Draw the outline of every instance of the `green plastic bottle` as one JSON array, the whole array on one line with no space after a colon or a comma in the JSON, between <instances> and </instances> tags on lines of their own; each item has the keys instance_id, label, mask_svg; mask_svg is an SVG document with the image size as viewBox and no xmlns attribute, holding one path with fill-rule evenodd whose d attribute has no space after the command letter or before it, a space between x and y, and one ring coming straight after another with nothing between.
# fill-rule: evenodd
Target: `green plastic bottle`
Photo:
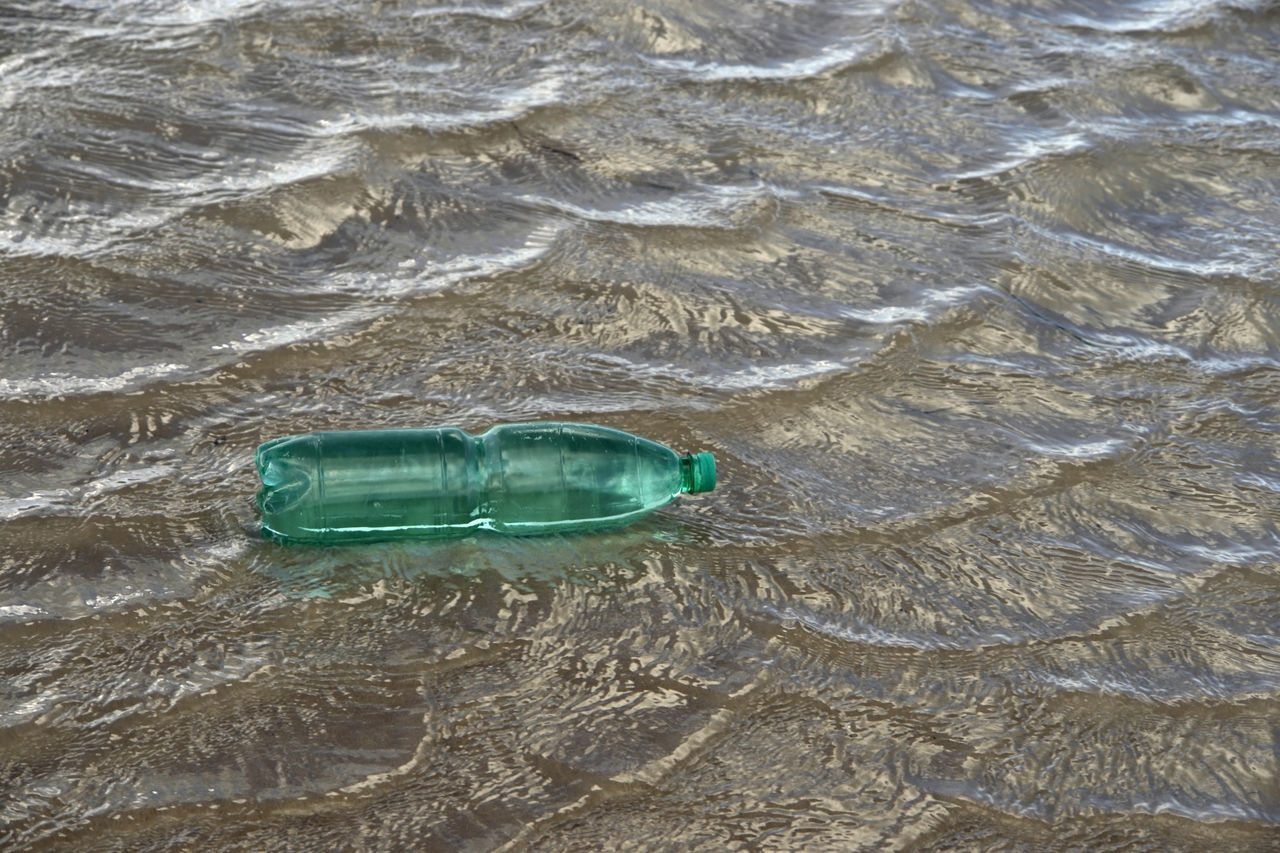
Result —
<instances>
[{"instance_id":1,"label":"green plastic bottle","mask_svg":"<svg viewBox=\"0 0 1280 853\"><path fill-rule=\"evenodd\" d=\"M254 460L263 485L257 497L265 536L278 542L329 544L458 536L480 529L520 535L595 529L627 524L672 501L681 492L706 492L715 488L715 462L710 453L680 455L658 443L611 428L587 424L544 422L499 425L476 437L456 428L321 432L277 438L258 446Z\"/></svg>"}]
</instances>

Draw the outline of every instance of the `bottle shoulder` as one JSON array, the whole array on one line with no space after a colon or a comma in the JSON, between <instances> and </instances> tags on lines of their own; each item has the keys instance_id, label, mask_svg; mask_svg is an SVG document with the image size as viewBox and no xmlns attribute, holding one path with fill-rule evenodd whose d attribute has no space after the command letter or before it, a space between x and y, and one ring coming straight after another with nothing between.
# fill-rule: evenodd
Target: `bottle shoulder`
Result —
<instances>
[{"instance_id":1,"label":"bottle shoulder","mask_svg":"<svg viewBox=\"0 0 1280 853\"><path fill-rule=\"evenodd\" d=\"M660 443L620 429L595 424L575 422L547 421L547 422L513 423L497 425L478 435L477 439L492 446L528 442L548 442L573 451L607 451L633 453L642 456L676 456L675 452Z\"/></svg>"}]
</instances>

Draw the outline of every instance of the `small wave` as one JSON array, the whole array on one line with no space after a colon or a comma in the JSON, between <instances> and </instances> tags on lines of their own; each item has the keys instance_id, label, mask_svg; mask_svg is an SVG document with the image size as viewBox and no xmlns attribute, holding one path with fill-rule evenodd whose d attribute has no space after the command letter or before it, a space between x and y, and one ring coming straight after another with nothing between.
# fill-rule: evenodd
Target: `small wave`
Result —
<instances>
[{"instance_id":1,"label":"small wave","mask_svg":"<svg viewBox=\"0 0 1280 853\"><path fill-rule=\"evenodd\" d=\"M1077 230L1043 226L1024 219L1020 222L1027 230L1055 242L1075 248L1082 248L1110 258L1137 265L1142 269L1169 274L1207 278L1230 277L1245 279L1256 279L1266 271L1268 262L1260 257L1245 261L1220 258L1207 258L1183 259L1107 239L1099 235L1089 234Z\"/></svg>"},{"instance_id":2,"label":"small wave","mask_svg":"<svg viewBox=\"0 0 1280 853\"><path fill-rule=\"evenodd\" d=\"M1130 825L1136 815L1170 815L1206 824L1219 824L1225 821L1263 821L1267 823L1280 823L1280 819L1261 802L1253 803L1243 799L1233 802L1219 801L1213 802L1204 797L1173 795L1166 791L1129 792L1126 796L1102 796L1091 790L1064 790L1061 785L1052 788L1046 787L1045 779L1040 778L1027 786L1040 792L1041 796L1017 796L1010 792L990 790L985 786L969 789L953 784L946 785L942 790L949 799L959 798L972 801L990 809L1037 820L1056 826L1068 818L1111 816L1120 818ZM1115 750L1121 752L1133 749L1131 745L1116 744ZM1092 844L1086 844L1078 849L1103 849ZM1056 845L1046 843L1046 850Z\"/></svg>"},{"instance_id":3,"label":"small wave","mask_svg":"<svg viewBox=\"0 0 1280 853\"><path fill-rule=\"evenodd\" d=\"M0 623L10 623L25 624L51 617L51 613L43 607L36 605L20 603L0 605Z\"/></svg>"},{"instance_id":4,"label":"small wave","mask_svg":"<svg viewBox=\"0 0 1280 853\"><path fill-rule=\"evenodd\" d=\"M251 547L248 540L237 532L227 534L222 540L186 550L180 556L149 570L140 569L110 577L98 583L72 583L66 578L55 578L23 586L20 595L10 594L10 601L0 603L0 624L23 625L48 621L70 622L88 617L145 611L156 604L186 599L194 594L198 583L204 582L241 558Z\"/></svg>"},{"instance_id":5,"label":"small wave","mask_svg":"<svg viewBox=\"0 0 1280 853\"><path fill-rule=\"evenodd\" d=\"M270 190L342 174L359 154L360 146L355 140L344 140L336 145L332 140L302 142L286 156L245 156L235 163L222 162L226 155L211 149L200 153L209 163L212 174L175 180L160 180L146 188L173 198L175 204L182 202L187 207L248 197Z\"/></svg>"},{"instance_id":6,"label":"small wave","mask_svg":"<svg viewBox=\"0 0 1280 853\"><path fill-rule=\"evenodd\" d=\"M985 285L963 285L926 291L914 304L868 308L845 307L839 310L840 315L861 322L879 325L896 325L914 322L927 323L936 321L940 308L944 311L958 305L968 304L976 297L992 293L991 288Z\"/></svg>"},{"instance_id":7,"label":"small wave","mask_svg":"<svg viewBox=\"0 0 1280 853\"><path fill-rule=\"evenodd\" d=\"M796 624L821 636L872 647L926 651L957 650L972 651L1001 646L1022 645L1033 638L1028 635L994 631L981 636L974 634L949 637L921 632L895 631L869 624L850 613L841 614L838 620L824 618L795 606L778 606L770 603L762 605L762 610L780 622Z\"/></svg>"},{"instance_id":8,"label":"small wave","mask_svg":"<svg viewBox=\"0 0 1280 853\"><path fill-rule=\"evenodd\" d=\"M654 67L706 82L764 80L798 80L817 77L881 56L883 47L879 40L858 39L828 45L813 55L778 61L770 64L738 63L669 57L644 56L644 61Z\"/></svg>"},{"instance_id":9,"label":"small wave","mask_svg":"<svg viewBox=\"0 0 1280 853\"><path fill-rule=\"evenodd\" d=\"M80 695L53 689L42 689L39 694L0 710L0 732L43 718L48 724L69 717L82 727L96 728L108 726L135 714L168 710L191 697L208 694L226 685L250 680L273 663L272 656L263 643L245 643L240 651L227 654L216 668L192 664L177 671L146 681L131 673L123 676L87 703ZM110 601L97 609L135 603L141 596Z\"/></svg>"},{"instance_id":10,"label":"small wave","mask_svg":"<svg viewBox=\"0 0 1280 853\"><path fill-rule=\"evenodd\" d=\"M828 359L817 359L809 361L795 363L753 366L720 374L712 383L710 377L697 377L690 372L686 377L686 381L704 386L713 385L733 391L761 390L788 387L799 381L843 372L851 368L852 364Z\"/></svg>"},{"instance_id":11,"label":"small wave","mask_svg":"<svg viewBox=\"0 0 1280 853\"><path fill-rule=\"evenodd\" d=\"M79 258L92 257L131 234L160 231L177 220L182 210L159 204L147 204L125 211L106 212L80 203L65 203L55 221L33 228L14 222L3 223L10 236L2 251L9 257L29 257L33 256ZM18 195L14 198L19 211L24 206L42 206L33 196Z\"/></svg>"},{"instance_id":12,"label":"small wave","mask_svg":"<svg viewBox=\"0 0 1280 853\"><path fill-rule=\"evenodd\" d=\"M466 256L443 262L424 262L422 271L414 276L372 275L346 272L326 280L320 290L326 292L357 293L364 297L359 305L343 310L331 311L321 319L297 321L263 328L211 347L214 352L225 352L239 355L274 350L293 345L326 339L341 331L365 324L395 310L386 302L396 298L441 290L461 281L527 266L548 252L559 229L537 229L523 245L508 251L482 256ZM401 265L407 270L419 266L415 261Z\"/></svg>"},{"instance_id":13,"label":"small wave","mask_svg":"<svg viewBox=\"0 0 1280 853\"><path fill-rule=\"evenodd\" d=\"M87 258L98 256L124 240L165 231L190 212L212 205L240 202L266 192L342 173L360 148L357 140L347 139L336 145L332 140L301 141L286 154L246 156L232 163L214 149L194 149L184 152L185 166L173 166L179 159L159 150L165 147L147 144L148 154L169 163L169 167L127 174L105 163L65 162L56 167L72 182L87 182L129 188L143 195L134 205L122 208L76 199L53 200L31 193L17 193L0 223L9 233L4 252L11 257L39 256ZM28 207L42 210L41 221L27 224L18 218Z\"/></svg>"},{"instance_id":14,"label":"small wave","mask_svg":"<svg viewBox=\"0 0 1280 853\"><path fill-rule=\"evenodd\" d=\"M1114 4L1106 7L1106 14L1088 15L1072 11L1056 17L1056 21L1065 26L1121 35L1157 34L1167 36L1210 25L1221 15L1217 3L1200 0L1148 0L1148 2Z\"/></svg>"},{"instance_id":15,"label":"small wave","mask_svg":"<svg viewBox=\"0 0 1280 853\"><path fill-rule=\"evenodd\" d=\"M521 2L511 2L500 5L470 4L465 6L453 5L444 5L425 8L415 8L410 14L410 18L426 18L456 16L461 17L472 17L498 21L508 21L517 20L545 6L547 0L525 0Z\"/></svg>"},{"instance_id":16,"label":"small wave","mask_svg":"<svg viewBox=\"0 0 1280 853\"><path fill-rule=\"evenodd\" d=\"M715 389L731 393L788 388L802 381L844 372L852 368L856 362L820 359L770 364L756 364L735 370L718 368L709 373L671 363L637 361L617 354L596 355L593 360L622 368L626 374L637 377L647 377L668 382L674 381L698 388Z\"/></svg>"},{"instance_id":17,"label":"small wave","mask_svg":"<svg viewBox=\"0 0 1280 853\"><path fill-rule=\"evenodd\" d=\"M317 291L356 294L362 298L359 304L345 310L328 312L322 319L297 321L256 330L211 348L214 352L226 352L240 355L271 350L330 337L336 332L369 322L394 311L392 300L408 295L435 292L462 281L529 266L550 251L563 228L551 224L532 229L522 244L507 250L480 256L463 256L443 261L424 260L417 275L378 275L346 272L324 279ZM410 259L400 264L403 270L414 270L419 267L418 259Z\"/></svg>"},{"instance_id":18,"label":"small wave","mask_svg":"<svg viewBox=\"0 0 1280 853\"><path fill-rule=\"evenodd\" d=\"M385 312L369 307L361 307L331 313L319 320L303 320L264 328L247 333L236 339L211 346L213 352L228 352L240 355L279 349L292 345L322 339L342 330L373 319Z\"/></svg>"},{"instance_id":19,"label":"small wave","mask_svg":"<svg viewBox=\"0 0 1280 853\"><path fill-rule=\"evenodd\" d=\"M1280 548L1280 539L1274 534L1269 538L1273 541L1264 548L1241 542L1219 545L1215 546L1199 542L1186 542L1173 544L1176 549L1211 564L1241 566L1250 566L1263 565L1275 560L1277 552Z\"/></svg>"},{"instance_id":20,"label":"small wave","mask_svg":"<svg viewBox=\"0 0 1280 853\"><path fill-rule=\"evenodd\" d=\"M1134 673L1093 671L1078 666L1073 674L1043 672L1026 676L1054 690L1098 696L1122 697L1148 703L1156 702L1170 704L1185 702L1224 701L1243 701L1272 698L1280 694L1280 679L1260 673L1247 675L1232 682L1209 674L1197 677L1183 671L1167 676L1172 681Z\"/></svg>"},{"instance_id":21,"label":"small wave","mask_svg":"<svg viewBox=\"0 0 1280 853\"><path fill-rule=\"evenodd\" d=\"M672 197L640 202L624 202L612 208L591 208L548 197L521 196L517 199L534 207L550 208L579 220L641 227L726 228L738 227L737 218L761 203L770 203L778 196L762 182L748 186L700 186Z\"/></svg>"},{"instance_id":22,"label":"small wave","mask_svg":"<svg viewBox=\"0 0 1280 853\"><path fill-rule=\"evenodd\" d=\"M1078 339L1092 346L1109 349L1114 360L1138 363L1178 362L1184 364L1190 372L1222 377L1227 377L1259 371L1271 371L1280 369L1280 357L1260 354L1198 353L1187 347L1134 332L1103 332L1072 325L1071 329Z\"/></svg>"},{"instance_id":23,"label":"small wave","mask_svg":"<svg viewBox=\"0 0 1280 853\"><path fill-rule=\"evenodd\" d=\"M177 469L170 464L154 464L145 466L115 471L81 486L37 491L22 497L0 499L0 521L8 521L27 517L81 511L86 503L104 495L144 483L157 481L173 475Z\"/></svg>"},{"instance_id":24,"label":"small wave","mask_svg":"<svg viewBox=\"0 0 1280 853\"><path fill-rule=\"evenodd\" d=\"M86 376L55 372L24 379L0 378L0 399L16 400L47 399L110 392L124 392L159 381L170 381L191 371L191 367L184 363L161 362L153 364L134 366L117 374L102 376Z\"/></svg>"},{"instance_id":25,"label":"small wave","mask_svg":"<svg viewBox=\"0 0 1280 853\"><path fill-rule=\"evenodd\" d=\"M884 342L880 337L869 338L863 346L848 338L847 325L835 323L824 333L839 341L839 357L816 355L809 358L773 361L758 358L748 365L734 367L721 363L713 369L705 369L695 365L697 354L679 362L647 360L628 356L618 351L592 354L591 361L613 367L619 367L629 376L677 383L725 394L791 389L810 381L839 375L856 369L866 360L873 357ZM895 326L913 323L936 323L942 315L956 306L967 304L977 297L991 292L987 285L961 285L927 292L919 297L916 304L858 308L834 304L822 315L824 320L832 318L879 326Z\"/></svg>"},{"instance_id":26,"label":"small wave","mask_svg":"<svg viewBox=\"0 0 1280 853\"><path fill-rule=\"evenodd\" d=\"M424 259L416 275L344 272L321 279L311 290L318 293L348 293L360 297L360 303L346 309L328 311L322 319L305 319L258 329L220 343L210 345L206 351L216 356L187 363L167 362L133 366L114 374L99 376L52 372L28 378L0 378L0 400L36 400L133 391L154 384L205 375L245 355L328 338L337 332L364 324L394 311L394 300L410 294L436 291L464 281L530 265L549 252L566 226L562 223L546 223L531 229L522 243L507 250L476 256L465 256L439 261ZM400 264L403 270L413 271L420 266L417 258Z\"/></svg>"},{"instance_id":27,"label":"small wave","mask_svg":"<svg viewBox=\"0 0 1280 853\"><path fill-rule=\"evenodd\" d=\"M984 165L948 176L948 180L954 184L997 178L1042 162L1047 158L1075 155L1092 149L1093 144L1088 136L1081 131L1070 129L1040 137L1026 138L1016 141L1003 157L988 165Z\"/></svg>"},{"instance_id":28,"label":"small wave","mask_svg":"<svg viewBox=\"0 0 1280 853\"><path fill-rule=\"evenodd\" d=\"M516 120L539 108L563 103L569 82L575 76L562 69L553 68L542 71L538 77L525 85L491 89L480 99L475 92L452 93L448 89L423 93L429 100L443 103L441 110L429 112L409 109L398 110L393 113L349 113L333 119L321 119L314 130L323 136L345 136L367 131L394 131L411 130L442 131L467 130L478 127ZM480 100L488 106L470 106ZM456 106L446 107L451 102L457 102Z\"/></svg>"},{"instance_id":29,"label":"small wave","mask_svg":"<svg viewBox=\"0 0 1280 853\"><path fill-rule=\"evenodd\" d=\"M1024 441L1028 448L1043 456L1076 460L1091 460L1112 458L1132 445L1122 439L1101 439L1072 442L1065 440L1039 439L1028 439Z\"/></svg>"},{"instance_id":30,"label":"small wave","mask_svg":"<svg viewBox=\"0 0 1280 853\"><path fill-rule=\"evenodd\" d=\"M964 207L953 210L942 209L935 203L923 206L916 198L891 196L886 193L855 186L819 183L810 185L809 189L836 203L872 205L903 216L960 229L987 229L1012 219L1014 215L1004 210L974 210Z\"/></svg>"},{"instance_id":31,"label":"small wave","mask_svg":"<svg viewBox=\"0 0 1280 853\"><path fill-rule=\"evenodd\" d=\"M232 21L249 16L259 11L264 4L264 0L203 0L197 3L186 0L162 0L154 3L131 3L121 4L124 8L107 6L101 9L105 13L95 17L94 24L76 30L79 38L108 37L118 38L133 33L145 33L149 39L155 36L155 28L196 28L223 21ZM109 16L114 13L122 16L113 22Z\"/></svg>"}]
</instances>

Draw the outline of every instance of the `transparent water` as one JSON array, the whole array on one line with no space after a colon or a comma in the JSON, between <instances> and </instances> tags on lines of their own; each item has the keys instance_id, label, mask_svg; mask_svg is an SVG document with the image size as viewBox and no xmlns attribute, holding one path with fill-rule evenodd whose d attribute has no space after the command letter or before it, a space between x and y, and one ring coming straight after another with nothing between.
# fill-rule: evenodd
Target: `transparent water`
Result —
<instances>
[{"instance_id":1,"label":"transparent water","mask_svg":"<svg viewBox=\"0 0 1280 853\"><path fill-rule=\"evenodd\" d=\"M1262 0L773 2L527 0L523 2L8 0L0 13L0 847L12 850L728 850L1266 850L1280 847L1280 280L1280 10ZM626 530L555 538L285 550L258 539L252 449L268 437L313 430L541 420L592 420L718 457L716 493L675 503Z\"/></svg>"}]
</instances>

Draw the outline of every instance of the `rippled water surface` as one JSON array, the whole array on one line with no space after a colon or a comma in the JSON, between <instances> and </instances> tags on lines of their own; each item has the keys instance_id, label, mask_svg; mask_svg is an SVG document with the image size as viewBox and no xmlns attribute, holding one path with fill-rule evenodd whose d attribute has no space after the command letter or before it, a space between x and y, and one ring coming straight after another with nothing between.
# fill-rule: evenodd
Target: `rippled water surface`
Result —
<instances>
[{"instance_id":1,"label":"rippled water surface","mask_svg":"<svg viewBox=\"0 0 1280 853\"><path fill-rule=\"evenodd\" d=\"M1270 850L1280 845L1280 8L1259 0L772 0L544 0L432 3L427 0L6 0L0 15L0 847L15 850ZM314 429L494 423L538 419L596 421L719 458L721 485L618 532L333 549L280 548L258 538L251 453L261 440Z\"/></svg>"}]
</instances>

